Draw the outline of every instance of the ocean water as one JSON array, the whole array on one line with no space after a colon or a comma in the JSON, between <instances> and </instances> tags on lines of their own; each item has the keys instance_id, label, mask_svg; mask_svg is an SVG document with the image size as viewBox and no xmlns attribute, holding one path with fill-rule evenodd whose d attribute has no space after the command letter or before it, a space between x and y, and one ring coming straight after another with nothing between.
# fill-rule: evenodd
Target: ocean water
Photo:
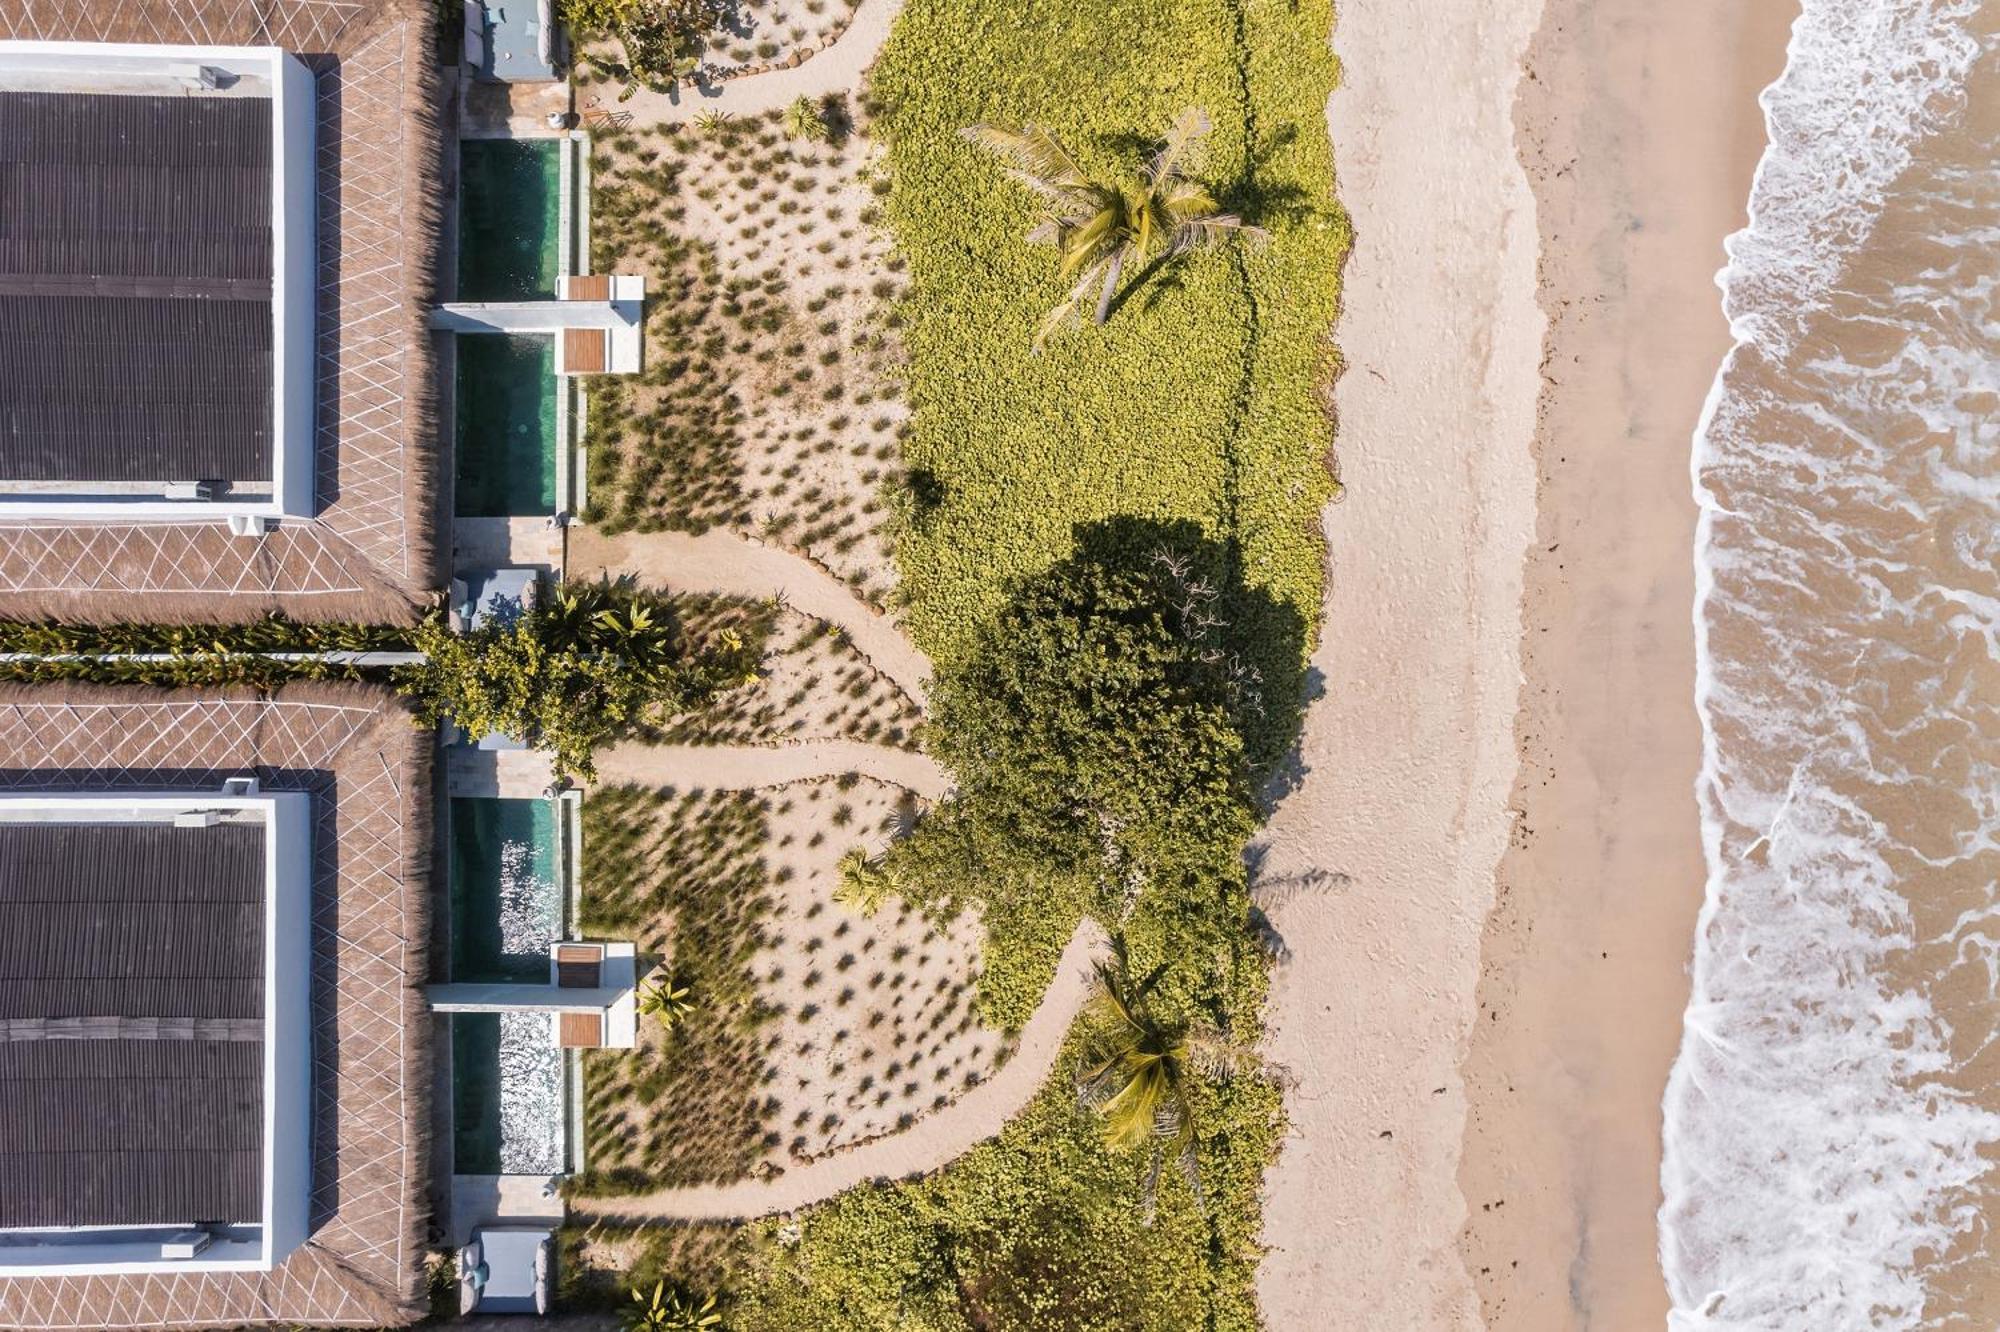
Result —
<instances>
[{"instance_id":1,"label":"ocean water","mask_svg":"<svg viewBox=\"0 0 2000 1332\"><path fill-rule=\"evenodd\" d=\"M1696 437L1698 697L1706 748L1698 787L1709 875L1682 1048L1666 1093L1661 1251L1678 1329L2000 1328L2000 762L2000 4L1960 0L1806 0L1783 75L1762 97L1771 139L1720 283L1736 346L1720 369Z\"/></svg>"}]
</instances>

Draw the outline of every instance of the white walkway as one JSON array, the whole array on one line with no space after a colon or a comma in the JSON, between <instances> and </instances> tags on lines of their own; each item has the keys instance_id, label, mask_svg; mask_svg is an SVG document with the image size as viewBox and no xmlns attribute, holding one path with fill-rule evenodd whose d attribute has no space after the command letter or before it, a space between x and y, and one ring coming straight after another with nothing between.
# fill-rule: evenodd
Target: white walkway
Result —
<instances>
[{"instance_id":1,"label":"white walkway","mask_svg":"<svg viewBox=\"0 0 2000 1332\"><path fill-rule=\"evenodd\" d=\"M908 789L927 800L940 800L952 789L945 770L928 756L914 751L850 740L828 740L771 746L619 744L597 754L598 784L627 783L705 790L746 790L856 773Z\"/></svg>"},{"instance_id":2,"label":"white walkway","mask_svg":"<svg viewBox=\"0 0 2000 1332\"><path fill-rule=\"evenodd\" d=\"M798 612L837 626L872 665L922 705L926 701L930 663L891 619L859 599L846 585L811 561L783 549L716 528L698 536L679 532L629 533L609 538L584 525L569 528L569 566L572 577L633 574L644 584L674 591L759 599L776 598Z\"/></svg>"}]
</instances>

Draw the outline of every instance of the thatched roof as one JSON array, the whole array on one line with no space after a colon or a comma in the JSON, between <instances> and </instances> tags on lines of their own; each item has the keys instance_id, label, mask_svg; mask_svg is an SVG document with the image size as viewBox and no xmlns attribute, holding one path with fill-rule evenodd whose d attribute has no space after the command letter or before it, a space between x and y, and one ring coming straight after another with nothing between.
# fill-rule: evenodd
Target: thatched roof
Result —
<instances>
[{"instance_id":1,"label":"thatched roof","mask_svg":"<svg viewBox=\"0 0 2000 1332\"><path fill-rule=\"evenodd\" d=\"M270 790L304 790L314 797L314 948L315 1173L308 1242L272 1272L0 1280L0 1326L29 1328L233 1327L265 1322L376 1327L404 1324L422 1313L419 1276L425 1227L430 1078L427 1017L419 990L426 959L432 746L391 694L364 686L302 685L266 698L238 691L215 693L86 687L0 688L0 789L210 788L226 777L254 771Z\"/></svg>"},{"instance_id":2,"label":"thatched roof","mask_svg":"<svg viewBox=\"0 0 2000 1332\"><path fill-rule=\"evenodd\" d=\"M279 608L296 619L410 622L441 580L436 394L425 314L434 289L441 202L440 78L430 0L276 0L257 5L222 0L0 0L0 38L278 45L302 58L318 78L319 284L317 483L319 511L312 521L286 522L260 539L232 537L221 524L80 525L52 523L0 526L0 618L182 621L247 620Z\"/></svg>"}]
</instances>

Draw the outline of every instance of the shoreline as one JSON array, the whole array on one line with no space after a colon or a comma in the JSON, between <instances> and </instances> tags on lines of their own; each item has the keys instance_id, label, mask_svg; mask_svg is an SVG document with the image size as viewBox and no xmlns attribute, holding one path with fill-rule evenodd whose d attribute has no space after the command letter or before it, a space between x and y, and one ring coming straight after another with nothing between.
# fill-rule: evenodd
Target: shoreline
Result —
<instances>
[{"instance_id":1,"label":"shoreline","mask_svg":"<svg viewBox=\"0 0 2000 1332\"><path fill-rule=\"evenodd\" d=\"M1292 958L1273 973L1268 1054L1292 1073L1291 1132L1268 1176L1259 1304L1273 1330L1334 1326L1521 1329L1663 1326L1668 1304L1657 1256L1661 1095L1679 1045L1693 930L1706 879L1694 793L1701 739L1694 703L1692 434L1729 340L1715 283L1726 235L1742 226L1765 135L1757 94L1781 72L1795 0L1703 0L1668 10L1631 0L1521 0L1393 12L1378 0L1351 0L1332 35L1347 80L1329 103L1340 199L1354 217L1355 245L1343 281L1338 453L1349 502L1325 515L1330 570L1325 626L1313 663L1325 693L1308 711L1298 753L1304 780L1276 811L1253 856L1258 883L1319 882L1269 913Z\"/></svg>"},{"instance_id":2,"label":"shoreline","mask_svg":"<svg viewBox=\"0 0 2000 1332\"><path fill-rule=\"evenodd\" d=\"M1702 747L1694 694L1692 437L1730 339L1714 277L1726 261L1724 237L1745 225L1751 180L1766 139L1757 94L1781 73L1795 2L1707 0L1666 8L1631 0L1549 0L1529 57L1517 116L1520 155L1534 184L1541 235L1541 302L1550 322L1536 435L1537 537L1528 557L1523 615L1524 692L1515 734L1521 765L1510 804L1518 818L1483 939L1478 1028L1463 1066L1469 1107L1460 1180L1469 1208L1460 1250L1491 1330L1664 1326L1669 1304L1658 1256L1662 1096L1681 1038L1692 938L1707 879L1694 788Z\"/></svg>"},{"instance_id":3,"label":"shoreline","mask_svg":"<svg viewBox=\"0 0 2000 1332\"><path fill-rule=\"evenodd\" d=\"M1359 0L1343 8L1333 37L1347 80L1328 102L1340 201L1353 217L1355 243L1343 276L1336 450L1347 501L1322 515L1330 565L1322 634L1312 664L1324 692L1308 710L1296 755L1301 778L1252 847L1257 883L1312 882L1316 886L1269 911L1292 959L1273 971L1267 1052L1297 1080L1286 1096L1291 1131L1267 1177L1259 1303L1271 1329L1476 1327L1479 1305L1455 1250L1466 1210L1455 1179L1466 1109L1457 1074L1473 1020L1481 932L1508 832L1506 806L1516 762L1511 742L1518 689L1523 556L1534 533L1532 435L1543 318L1535 302L1535 206L1514 151L1513 99L1541 0L1406 7Z\"/></svg>"}]
</instances>

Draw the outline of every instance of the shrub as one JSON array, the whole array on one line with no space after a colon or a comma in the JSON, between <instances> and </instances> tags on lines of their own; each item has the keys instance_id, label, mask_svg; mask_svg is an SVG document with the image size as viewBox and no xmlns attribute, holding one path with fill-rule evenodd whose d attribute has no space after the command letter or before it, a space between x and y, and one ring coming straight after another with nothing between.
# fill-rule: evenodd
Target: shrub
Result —
<instances>
[{"instance_id":1,"label":"shrub","mask_svg":"<svg viewBox=\"0 0 2000 1332\"><path fill-rule=\"evenodd\" d=\"M625 67L607 72L651 88L664 88L695 73L708 38L732 10L732 0L557 0L557 19L580 32L600 32L617 37L625 51Z\"/></svg>"},{"instance_id":2,"label":"shrub","mask_svg":"<svg viewBox=\"0 0 2000 1332\"><path fill-rule=\"evenodd\" d=\"M453 633L437 618L424 622L413 638L427 660L402 672L399 683L426 723L451 721L475 740L494 733L515 736L551 753L558 776L592 777L594 749L639 725L655 725L753 677L753 661L735 634L725 631L718 643L690 652L668 605L623 583L600 583L564 588L508 624L491 623L466 634Z\"/></svg>"},{"instance_id":3,"label":"shrub","mask_svg":"<svg viewBox=\"0 0 2000 1332\"><path fill-rule=\"evenodd\" d=\"M827 142L831 136L830 129L822 113L821 106L808 96L801 95L786 107L784 123L787 134L794 138L810 142Z\"/></svg>"}]
</instances>

